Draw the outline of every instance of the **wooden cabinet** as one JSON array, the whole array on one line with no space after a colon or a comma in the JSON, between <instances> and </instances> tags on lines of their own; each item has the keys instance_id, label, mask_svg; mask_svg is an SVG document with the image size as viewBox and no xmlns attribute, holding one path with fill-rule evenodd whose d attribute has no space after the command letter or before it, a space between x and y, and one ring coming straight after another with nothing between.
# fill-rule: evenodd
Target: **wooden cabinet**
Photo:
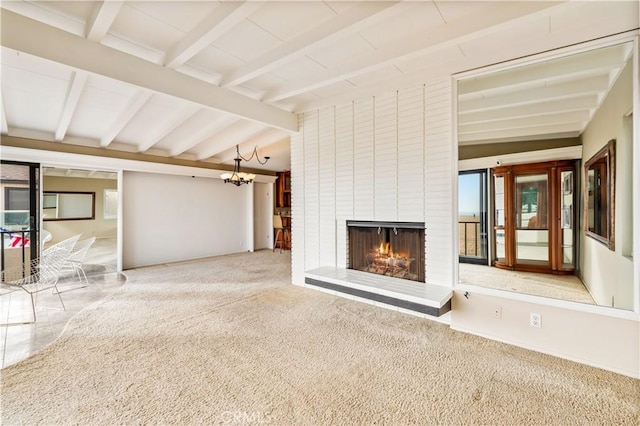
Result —
<instances>
[{"instance_id":1,"label":"wooden cabinet","mask_svg":"<svg viewBox=\"0 0 640 426\"><path fill-rule=\"evenodd\" d=\"M283 227L288 229L290 234L291 228L291 175L290 171L286 171L282 172L278 172L278 176L276 182L276 199L275 214L279 214L282 219ZM291 247L290 239L284 248L290 249Z\"/></svg>"},{"instance_id":2,"label":"wooden cabinet","mask_svg":"<svg viewBox=\"0 0 640 426\"><path fill-rule=\"evenodd\" d=\"M276 207L281 208L291 208L291 182L290 171L286 171L284 172L278 172L278 177L276 183L277 198L277 202Z\"/></svg>"}]
</instances>

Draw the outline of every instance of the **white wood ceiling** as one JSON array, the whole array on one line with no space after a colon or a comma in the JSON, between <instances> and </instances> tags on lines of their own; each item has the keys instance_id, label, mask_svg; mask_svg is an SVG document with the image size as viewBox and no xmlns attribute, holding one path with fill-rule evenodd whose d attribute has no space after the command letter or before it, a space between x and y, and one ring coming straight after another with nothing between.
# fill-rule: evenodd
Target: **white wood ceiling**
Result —
<instances>
[{"instance_id":1,"label":"white wood ceiling","mask_svg":"<svg viewBox=\"0 0 640 426\"><path fill-rule=\"evenodd\" d=\"M489 74L480 77L461 80L458 86L458 136L460 145L542 139L577 137L581 135L631 57L634 43L628 42L572 55Z\"/></svg>"},{"instance_id":2,"label":"white wood ceiling","mask_svg":"<svg viewBox=\"0 0 640 426\"><path fill-rule=\"evenodd\" d=\"M1 1L2 60L2 134L109 149L231 165L237 143L246 155L257 145L260 154L272 156L265 170L289 169L289 135L298 130L296 114L426 82L432 76L441 76L638 28L638 1L565 2L515 1L492 2L430 1L289 1ZM505 82L474 81L463 90L463 103L471 108L462 115L461 141L510 138L506 130L585 122L585 113L571 110L560 117L546 114L553 123L526 123L517 115L500 129L491 126L490 107L481 103L543 95L558 98L560 93L590 82L597 87L605 86L605 74L594 71L569 79L549 76L532 79L516 71L501 74ZM607 56L591 58L598 64L612 59ZM614 63L627 52L616 51ZM601 92L584 93L585 98Z\"/></svg>"}]
</instances>

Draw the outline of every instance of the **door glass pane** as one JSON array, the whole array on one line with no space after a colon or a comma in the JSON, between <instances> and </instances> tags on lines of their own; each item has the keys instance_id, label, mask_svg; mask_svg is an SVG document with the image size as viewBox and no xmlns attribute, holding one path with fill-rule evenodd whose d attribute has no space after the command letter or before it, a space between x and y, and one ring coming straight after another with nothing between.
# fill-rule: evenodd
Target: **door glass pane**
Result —
<instances>
[{"instance_id":1,"label":"door glass pane","mask_svg":"<svg viewBox=\"0 0 640 426\"><path fill-rule=\"evenodd\" d=\"M504 229L497 229L495 233L496 255L496 259L501 262L505 262L505 233Z\"/></svg>"},{"instance_id":2,"label":"door glass pane","mask_svg":"<svg viewBox=\"0 0 640 426\"><path fill-rule=\"evenodd\" d=\"M505 216L504 189L504 176L494 176L494 186L495 218L495 226L504 227L505 223Z\"/></svg>"},{"instance_id":3,"label":"door glass pane","mask_svg":"<svg viewBox=\"0 0 640 426\"><path fill-rule=\"evenodd\" d=\"M21 268L22 264L30 260L34 246L32 242L37 233L32 233L31 225L34 222L30 204L30 194L38 188L31 184L30 165L8 163L1 163L0 175L3 193L0 199L0 231L2 239L2 247L0 255L0 269L12 269Z\"/></svg>"},{"instance_id":4,"label":"door glass pane","mask_svg":"<svg viewBox=\"0 0 640 426\"><path fill-rule=\"evenodd\" d=\"M561 218L560 216L561 230L562 258L562 268L574 268L574 262L574 182L573 171L562 171L560 180L561 184Z\"/></svg>"},{"instance_id":5,"label":"door glass pane","mask_svg":"<svg viewBox=\"0 0 640 426\"><path fill-rule=\"evenodd\" d=\"M494 235L495 245L495 257L498 262L506 262L505 237L505 230L503 229L505 225L505 200L504 177L497 174L494 178L494 203L495 207L494 212L494 222L495 231Z\"/></svg>"},{"instance_id":6,"label":"door glass pane","mask_svg":"<svg viewBox=\"0 0 640 426\"><path fill-rule=\"evenodd\" d=\"M546 174L526 175L516 176L515 185L516 254L516 262L522 264L531 264L548 265L549 258L548 241L548 178Z\"/></svg>"}]
</instances>

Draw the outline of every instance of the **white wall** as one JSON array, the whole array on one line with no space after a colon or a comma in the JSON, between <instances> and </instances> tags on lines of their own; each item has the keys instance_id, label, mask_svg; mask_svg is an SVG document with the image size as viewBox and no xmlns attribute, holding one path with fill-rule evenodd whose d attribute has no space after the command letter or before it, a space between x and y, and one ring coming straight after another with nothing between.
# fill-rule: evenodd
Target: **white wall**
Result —
<instances>
[{"instance_id":1,"label":"white wall","mask_svg":"<svg viewBox=\"0 0 640 426\"><path fill-rule=\"evenodd\" d=\"M616 139L615 198L615 250L611 250L603 244L585 235L584 229L580 230L582 253L580 268L582 279L598 305L611 306L630 310L634 308L634 294L633 261L631 257L624 255L625 242L630 247L628 239L633 235L632 212L632 200L631 195L632 173L633 141L625 131L625 115L631 111L633 103L632 76L632 65L630 60L582 135L583 147L583 164L602 148L612 139ZM581 191L583 194L585 183L583 179Z\"/></svg>"},{"instance_id":2,"label":"white wall","mask_svg":"<svg viewBox=\"0 0 640 426\"><path fill-rule=\"evenodd\" d=\"M252 250L253 222L249 227L247 218L253 216L252 206L252 185L235 186L223 183L220 179L125 171L123 178L123 268L128 269L136 267Z\"/></svg>"},{"instance_id":3,"label":"white wall","mask_svg":"<svg viewBox=\"0 0 640 426\"><path fill-rule=\"evenodd\" d=\"M581 310L568 309L543 302L528 301L497 297L479 293L471 289L467 298L463 296L463 291L455 291L452 309L452 328L500 341L606 369L637 378L639 371L640 352L638 346L638 323L637 319L595 314ZM536 328L529 325L531 312L541 315L541 328ZM494 311L499 306L502 312L501 318L495 318Z\"/></svg>"},{"instance_id":4,"label":"white wall","mask_svg":"<svg viewBox=\"0 0 640 426\"><path fill-rule=\"evenodd\" d=\"M363 220L425 222L427 238L426 281L451 286L453 272L450 205L452 149L448 138L450 133L451 85L448 78L431 84L397 91L347 104L301 114L301 132L292 137L293 282L299 284L304 282L304 271L321 266L346 266L347 251L346 220Z\"/></svg>"},{"instance_id":5,"label":"white wall","mask_svg":"<svg viewBox=\"0 0 640 426\"><path fill-rule=\"evenodd\" d=\"M272 218L274 209L273 188L273 184L261 183L253 183L253 200L254 210L253 214L254 228L254 250L273 248L273 220Z\"/></svg>"}]
</instances>

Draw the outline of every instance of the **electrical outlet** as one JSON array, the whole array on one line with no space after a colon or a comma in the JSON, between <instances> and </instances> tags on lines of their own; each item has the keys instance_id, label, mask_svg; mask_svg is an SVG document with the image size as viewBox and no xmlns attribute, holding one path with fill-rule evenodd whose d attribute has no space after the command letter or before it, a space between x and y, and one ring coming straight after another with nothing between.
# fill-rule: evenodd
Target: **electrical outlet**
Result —
<instances>
[{"instance_id":1,"label":"electrical outlet","mask_svg":"<svg viewBox=\"0 0 640 426\"><path fill-rule=\"evenodd\" d=\"M501 319L502 315L502 307L498 305L494 307L494 317L497 319Z\"/></svg>"},{"instance_id":2,"label":"electrical outlet","mask_svg":"<svg viewBox=\"0 0 640 426\"><path fill-rule=\"evenodd\" d=\"M530 316L530 326L538 328L542 327L541 326L541 315L536 313L531 313Z\"/></svg>"}]
</instances>

